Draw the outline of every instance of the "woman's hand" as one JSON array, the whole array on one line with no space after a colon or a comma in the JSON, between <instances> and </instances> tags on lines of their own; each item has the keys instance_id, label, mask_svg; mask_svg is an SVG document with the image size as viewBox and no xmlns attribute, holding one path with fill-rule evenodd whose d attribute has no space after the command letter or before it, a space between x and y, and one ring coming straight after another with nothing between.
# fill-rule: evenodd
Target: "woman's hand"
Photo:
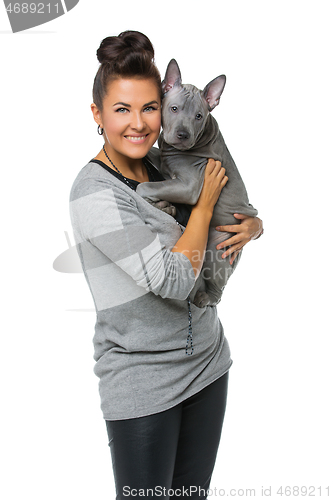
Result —
<instances>
[{"instance_id":1,"label":"woman's hand","mask_svg":"<svg viewBox=\"0 0 333 500\"><path fill-rule=\"evenodd\" d=\"M226 185L228 178L225 174L225 169L221 167L221 161L216 161L210 158L207 163L205 170L204 183L198 200L194 208L206 210L212 214L216 203L218 199L222 189Z\"/></svg>"},{"instance_id":2,"label":"woman's hand","mask_svg":"<svg viewBox=\"0 0 333 500\"><path fill-rule=\"evenodd\" d=\"M236 225L228 225L215 227L217 231L228 231L226 232L237 233L223 242L215 247L219 250L230 245L230 248L223 253L222 258L225 258L231 255L230 264L232 264L242 248L250 241L259 237L263 231L263 225L262 220L257 217L251 217L240 214L234 214L234 217L241 220L241 223Z\"/></svg>"}]
</instances>

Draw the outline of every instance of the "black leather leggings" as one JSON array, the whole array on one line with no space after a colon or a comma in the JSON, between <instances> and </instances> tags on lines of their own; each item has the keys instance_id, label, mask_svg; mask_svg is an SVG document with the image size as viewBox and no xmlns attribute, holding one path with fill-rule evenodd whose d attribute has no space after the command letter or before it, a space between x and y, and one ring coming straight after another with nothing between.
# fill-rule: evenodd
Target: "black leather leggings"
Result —
<instances>
[{"instance_id":1,"label":"black leather leggings","mask_svg":"<svg viewBox=\"0 0 333 500\"><path fill-rule=\"evenodd\" d=\"M117 495L117 500L136 497L147 498L179 498L204 499L209 487L218 449L227 399L228 371L223 376L202 390L171 409L148 416L126 420L106 421Z\"/></svg>"}]
</instances>

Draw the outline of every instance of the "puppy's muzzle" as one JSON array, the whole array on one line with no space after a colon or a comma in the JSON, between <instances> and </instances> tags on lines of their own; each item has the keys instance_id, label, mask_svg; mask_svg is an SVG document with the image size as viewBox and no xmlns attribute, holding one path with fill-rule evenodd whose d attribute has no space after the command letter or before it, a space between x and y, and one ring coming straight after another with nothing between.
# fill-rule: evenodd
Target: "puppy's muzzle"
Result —
<instances>
[{"instance_id":1,"label":"puppy's muzzle","mask_svg":"<svg viewBox=\"0 0 333 500\"><path fill-rule=\"evenodd\" d=\"M189 134L188 132L184 130L179 130L181 131L177 131L176 135L177 139L181 140L185 140L189 139Z\"/></svg>"}]
</instances>

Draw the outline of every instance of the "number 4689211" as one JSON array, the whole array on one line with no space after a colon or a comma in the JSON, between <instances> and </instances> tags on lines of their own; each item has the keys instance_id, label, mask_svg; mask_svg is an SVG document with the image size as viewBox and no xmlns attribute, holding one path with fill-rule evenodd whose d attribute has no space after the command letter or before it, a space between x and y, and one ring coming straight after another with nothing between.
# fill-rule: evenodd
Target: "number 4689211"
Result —
<instances>
[{"instance_id":1,"label":"number 4689211","mask_svg":"<svg viewBox=\"0 0 333 500\"><path fill-rule=\"evenodd\" d=\"M6 8L7 12L17 14L23 14L28 13L32 14L45 13L49 13L54 12L59 13L59 7L58 3L54 4L34 3L13 3L15 4L10 3ZM52 9L55 8L55 11Z\"/></svg>"}]
</instances>

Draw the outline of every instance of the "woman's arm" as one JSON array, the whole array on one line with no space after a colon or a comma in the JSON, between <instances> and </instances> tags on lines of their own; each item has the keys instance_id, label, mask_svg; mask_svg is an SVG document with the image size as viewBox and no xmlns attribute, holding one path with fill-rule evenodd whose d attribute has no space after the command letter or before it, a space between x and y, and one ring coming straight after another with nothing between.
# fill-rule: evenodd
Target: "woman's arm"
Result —
<instances>
[{"instance_id":1,"label":"woman's arm","mask_svg":"<svg viewBox=\"0 0 333 500\"><path fill-rule=\"evenodd\" d=\"M184 254L171 252L170 247L160 241L160 235L146 222L138 208L137 203L130 189L119 181L115 182L92 173L75 183L71 191L70 211L74 235L82 265L91 286L99 296L99 304L105 304L103 296L113 292L123 301L129 301L145 293L151 292L164 298L185 300L195 284L195 275L190 261ZM170 221L165 238L171 237L172 243L178 238L170 235L173 229L177 235L182 232ZM165 216L161 217L156 209L156 219L154 227L158 227L158 221L165 222Z\"/></svg>"},{"instance_id":2,"label":"woman's arm","mask_svg":"<svg viewBox=\"0 0 333 500\"><path fill-rule=\"evenodd\" d=\"M225 174L225 169L221 167L221 162L209 159L206 167L203 187L197 203L193 208L184 233L175 245L172 251L184 254L190 261L197 279L203 264L207 244L209 227L215 205L222 189L228 181L228 177Z\"/></svg>"},{"instance_id":3,"label":"woman's arm","mask_svg":"<svg viewBox=\"0 0 333 500\"><path fill-rule=\"evenodd\" d=\"M240 214L234 214L235 218L240 219L241 223L238 225L228 225L215 227L217 231L228 231L226 232L237 233L223 242L215 247L219 250L228 246L231 247L223 253L222 258L225 258L231 255L230 264L232 264L240 251L249 241L259 238L264 232L262 219L255 217L251 217Z\"/></svg>"}]
</instances>

